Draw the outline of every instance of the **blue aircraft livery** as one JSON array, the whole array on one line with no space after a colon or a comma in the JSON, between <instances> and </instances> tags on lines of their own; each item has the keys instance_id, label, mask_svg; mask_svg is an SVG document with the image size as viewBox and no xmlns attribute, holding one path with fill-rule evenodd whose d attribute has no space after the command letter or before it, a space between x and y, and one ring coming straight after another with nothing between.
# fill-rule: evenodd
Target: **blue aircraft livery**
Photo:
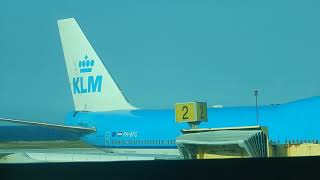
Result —
<instances>
[{"instance_id":1,"label":"blue aircraft livery","mask_svg":"<svg viewBox=\"0 0 320 180\"><path fill-rule=\"evenodd\" d=\"M101 92L102 83L102 79L103 79L101 75L95 75L97 76L92 75L88 75L88 76L77 77L73 77L73 93L76 94L90 93ZM94 60L92 60L88 59L88 56L86 55L84 60L79 61L79 66L80 74L93 72L92 71L94 64ZM85 79L86 77L86 81Z\"/></svg>"},{"instance_id":2,"label":"blue aircraft livery","mask_svg":"<svg viewBox=\"0 0 320 180\"><path fill-rule=\"evenodd\" d=\"M78 125L80 122L88 127L96 127L97 130L95 134L84 136L83 139L91 144L102 147L117 148L171 148L176 148L175 141L176 137L180 135L180 130L190 128L187 124L175 123L174 109L166 109L156 110L140 109L138 110L103 112L78 112L75 117L73 111L66 116L66 123L69 125ZM259 106L259 125L268 127L269 135L270 140L282 143L293 140L298 141L320 140L320 110L320 97L314 97L283 104L275 105ZM256 110L254 106L248 107L236 107L208 108L208 122L204 122L199 126L203 128L236 127L239 126L252 126L256 125Z\"/></svg>"},{"instance_id":3,"label":"blue aircraft livery","mask_svg":"<svg viewBox=\"0 0 320 180\"><path fill-rule=\"evenodd\" d=\"M75 19L71 18L58 21L59 30L65 59L70 79L73 83L73 93L78 95L73 97L75 111L66 114L65 125L61 125L0 118L1 121L43 126L54 128L58 128L79 133L84 141L95 146L105 148L108 152L117 153L124 153L128 155L135 155L140 154L152 156L161 155L179 156L179 152L176 145L175 140L181 133L181 129L187 129L190 127L185 123L175 123L174 108L157 110L136 108L129 103L108 72L80 28ZM320 97L309 98L279 105L265 105L259 107L259 125L268 127L269 140L282 142L295 140L296 141L320 141ZM226 107L218 108L208 107L208 122L204 122L200 124L200 128L214 128L244 126L253 126L257 125L256 118L256 108L251 107ZM81 77L76 77L73 70L74 66L74 58L81 56L77 53L82 53L87 52L91 57L86 56L79 63ZM108 87L101 92L103 77L108 83ZM98 71L99 75L94 74L94 65ZM89 110L82 110L82 106L87 106Z\"/></svg>"}]
</instances>

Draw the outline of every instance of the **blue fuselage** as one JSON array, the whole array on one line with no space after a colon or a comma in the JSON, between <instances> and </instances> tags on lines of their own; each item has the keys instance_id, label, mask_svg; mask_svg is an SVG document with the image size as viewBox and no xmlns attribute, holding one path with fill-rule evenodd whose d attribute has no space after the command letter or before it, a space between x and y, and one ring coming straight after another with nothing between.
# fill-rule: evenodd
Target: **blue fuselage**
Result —
<instances>
[{"instance_id":1,"label":"blue fuselage","mask_svg":"<svg viewBox=\"0 0 320 180\"><path fill-rule=\"evenodd\" d=\"M79 112L74 116L73 112L67 115L66 124L71 125L96 127L96 133L83 136L83 140L89 143L97 146L115 148L176 148L175 141L176 137L182 134L180 130L189 128L188 123L175 123L174 109L166 109L164 110L141 110L123 111L101 112ZM259 125L268 127L270 140L284 142L287 140L320 140L320 96L281 105L259 106ZM208 108L208 122L204 122L200 124L199 128L235 127L233 126L252 126L257 125L256 111L256 107L230 107L226 108Z\"/></svg>"}]
</instances>

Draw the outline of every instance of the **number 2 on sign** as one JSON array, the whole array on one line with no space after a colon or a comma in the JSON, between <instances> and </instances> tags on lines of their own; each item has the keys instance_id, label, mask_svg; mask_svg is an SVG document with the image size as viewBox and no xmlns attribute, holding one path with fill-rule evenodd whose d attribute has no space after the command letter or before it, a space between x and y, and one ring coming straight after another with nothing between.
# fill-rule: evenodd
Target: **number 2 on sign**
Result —
<instances>
[{"instance_id":1,"label":"number 2 on sign","mask_svg":"<svg viewBox=\"0 0 320 180\"><path fill-rule=\"evenodd\" d=\"M200 105L200 118L203 119L204 117L204 109L203 105Z\"/></svg>"},{"instance_id":2,"label":"number 2 on sign","mask_svg":"<svg viewBox=\"0 0 320 180\"><path fill-rule=\"evenodd\" d=\"M189 119L187 116L188 111L188 107L187 106L183 106L182 109L182 111L185 111L183 115L183 119Z\"/></svg>"}]
</instances>

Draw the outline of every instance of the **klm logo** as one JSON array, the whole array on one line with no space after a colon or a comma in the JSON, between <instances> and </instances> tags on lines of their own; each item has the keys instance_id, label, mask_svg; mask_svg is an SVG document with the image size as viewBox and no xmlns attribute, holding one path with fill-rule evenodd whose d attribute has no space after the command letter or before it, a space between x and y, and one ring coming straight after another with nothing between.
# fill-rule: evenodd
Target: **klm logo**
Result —
<instances>
[{"instance_id":1,"label":"klm logo","mask_svg":"<svg viewBox=\"0 0 320 180\"><path fill-rule=\"evenodd\" d=\"M74 77L73 80L73 93L76 94L88 93L101 92L102 80L102 76L100 75L96 76L90 75L82 77ZM79 64L80 74L91 73L94 65L94 60L92 60L88 59L88 56L86 55L84 60L79 61Z\"/></svg>"}]
</instances>

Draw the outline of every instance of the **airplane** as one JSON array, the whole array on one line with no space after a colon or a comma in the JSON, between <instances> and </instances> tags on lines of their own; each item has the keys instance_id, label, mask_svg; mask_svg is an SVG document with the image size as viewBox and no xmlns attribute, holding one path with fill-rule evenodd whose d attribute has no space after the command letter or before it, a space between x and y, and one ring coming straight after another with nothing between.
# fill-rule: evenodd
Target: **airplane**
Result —
<instances>
[{"instance_id":1,"label":"airplane","mask_svg":"<svg viewBox=\"0 0 320 180\"><path fill-rule=\"evenodd\" d=\"M75 110L67 114L64 124L55 124L15 119L5 118L0 118L0 121L30 125L61 129L74 132L81 134L81 140L105 150L109 153L120 154L127 156L136 156L135 160L140 159L163 157L179 158L180 154L175 142L177 136L181 135L181 129L189 129L188 123L176 123L174 109L144 109L138 108L129 103L129 102L91 45L74 18L70 18L57 21L72 94ZM273 141L284 142L288 140L319 140L320 134L320 113L319 109L320 105L320 97L313 97L305 99L283 104L259 106L259 119L257 123L256 106L240 107L208 107L208 122L203 123L198 127L208 128L223 127L246 126L256 126L254 125L267 126L269 129L269 138Z\"/></svg>"}]
</instances>

